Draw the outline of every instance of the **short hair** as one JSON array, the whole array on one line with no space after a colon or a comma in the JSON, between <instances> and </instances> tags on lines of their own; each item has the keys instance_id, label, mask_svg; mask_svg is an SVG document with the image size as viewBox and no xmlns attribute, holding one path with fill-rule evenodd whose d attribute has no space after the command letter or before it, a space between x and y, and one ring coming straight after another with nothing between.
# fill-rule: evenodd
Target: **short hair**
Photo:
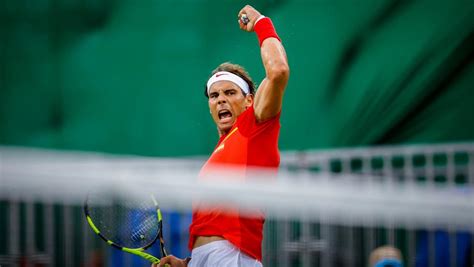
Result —
<instances>
[{"instance_id":1,"label":"short hair","mask_svg":"<svg viewBox=\"0 0 474 267\"><path fill-rule=\"evenodd\" d=\"M250 94L254 95L255 89L255 85L247 71L246 72L245 68L237 64L234 64L229 62L225 62L221 64L211 72L211 74L209 78L216 73L220 71L226 71L234 74L240 77L241 78L248 84L249 88L249 94ZM209 98L207 85L207 80L206 82L204 93L204 95L208 98ZM244 91L242 90L245 96L246 95Z\"/></svg>"}]
</instances>

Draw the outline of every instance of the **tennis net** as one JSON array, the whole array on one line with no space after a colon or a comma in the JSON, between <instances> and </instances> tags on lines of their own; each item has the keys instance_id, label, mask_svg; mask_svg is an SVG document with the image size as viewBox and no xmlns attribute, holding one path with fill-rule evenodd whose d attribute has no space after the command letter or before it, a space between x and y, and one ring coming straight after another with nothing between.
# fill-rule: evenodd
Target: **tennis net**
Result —
<instances>
[{"instance_id":1,"label":"tennis net","mask_svg":"<svg viewBox=\"0 0 474 267\"><path fill-rule=\"evenodd\" d=\"M198 199L208 201L237 203L243 210L261 208L267 215L264 238L264 266L366 266L369 254L376 247L387 244L401 249L406 266L414 266L422 256L430 267L445 260L453 267L473 259L472 236L474 228L474 144L444 144L331 150L323 151L299 151L282 153L281 169L277 175L260 170L253 171L245 182L237 179L213 179L209 181L198 181L197 175L204 158L153 158L68 151L58 151L11 147L1 147L0 210L0 265L42 264L49 266L99 266L103 264L118 266L146 266L150 264L104 246L88 228L81 211L86 193L93 192L130 198L138 197L149 192L155 194L164 211L164 232L168 248L172 254L185 257L189 253L186 248L192 201ZM232 176L232 171L218 174ZM466 255L466 259L458 258L459 254Z\"/></svg>"}]
</instances>

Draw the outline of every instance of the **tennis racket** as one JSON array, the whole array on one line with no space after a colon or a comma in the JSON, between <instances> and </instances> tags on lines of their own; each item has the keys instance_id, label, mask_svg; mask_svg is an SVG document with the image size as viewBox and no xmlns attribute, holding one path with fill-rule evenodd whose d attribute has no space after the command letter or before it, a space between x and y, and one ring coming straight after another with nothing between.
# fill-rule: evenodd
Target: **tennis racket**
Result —
<instances>
[{"instance_id":1,"label":"tennis racket","mask_svg":"<svg viewBox=\"0 0 474 267\"><path fill-rule=\"evenodd\" d=\"M158 258L144 251L151 246L158 240L160 241L161 256L163 257L168 255L165 248L162 230L162 215L158 204L153 195L140 200L120 200L108 201L107 198L99 195L89 194L84 205L84 214L89 225L96 234L109 245L117 249L142 257L153 263L160 263Z\"/></svg>"}]
</instances>

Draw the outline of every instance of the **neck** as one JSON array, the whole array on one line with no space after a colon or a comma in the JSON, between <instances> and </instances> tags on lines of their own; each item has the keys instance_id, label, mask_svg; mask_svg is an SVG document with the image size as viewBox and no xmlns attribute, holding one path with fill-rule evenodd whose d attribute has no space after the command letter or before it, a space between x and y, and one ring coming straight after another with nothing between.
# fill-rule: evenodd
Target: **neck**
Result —
<instances>
[{"instance_id":1,"label":"neck","mask_svg":"<svg viewBox=\"0 0 474 267\"><path fill-rule=\"evenodd\" d=\"M219 138L223 136L224 135L228 134L228 133L230 129L228 130L222 130L218 129L218 132Z\"/></svg>"}]
</instances>

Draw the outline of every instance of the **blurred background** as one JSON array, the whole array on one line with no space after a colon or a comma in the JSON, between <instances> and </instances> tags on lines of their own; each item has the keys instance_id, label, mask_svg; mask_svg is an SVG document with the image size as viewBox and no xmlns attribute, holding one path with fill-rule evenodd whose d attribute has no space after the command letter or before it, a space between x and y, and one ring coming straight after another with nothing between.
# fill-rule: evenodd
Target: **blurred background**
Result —
<instances>
[{"instance_id":1,"label":"blurred background","mask_svg":"<svg viewBox=\"0 0 474 267\"><path fill-rule=\"evenodd\" d=\"M444 178L428 179L426 175L420 180L444 183L452 177L452 183L472 186L474 179L467 170L472 170L472 142L474 138L474 2L470 0L361 0L262 0L258 1L176 0L2 0L0 4L0 145L97 152L155 157L190 157L203 159L210 154L218 139L215 126L209 116L204 87L211 70L226 60L245 66L257 84L264 76L257 39L254 34L241 31L237 23L237 13L246 4L251 4L263 14L271 17L288 55L292 75L285 94L281 123L280 148L283 153L317 154L319 150L339 149L334 157L342 156L354 147L361 147L360 155L369 155L373 146L389 145L401 148L415 144L424 144L416 154L424 156L432 145L443 145L443 159L434 162L443 162L448 173ZM19 233L17 250L12 253L8 243L14 233L9 227L13 214L26 225L27 204L3 199L0 203L1 225L0 244L0 265L33 264L63 266L89 266L80 259L90 257L79 253L76 260L67 260L56 243L56 256L27 260L25 232ZM370 250L367 245L363 251L331 258L345 258L339 264L334 260L314 260L288 256L286 263L268 262L269 266L325 266L364 266ZM183 225L174 238L180 241L189 221L189 214L174 214L171 210L169 216ZM472 234L465 234L466 245L460 257L473 258ZM54 219L63 224L63 209L58 206L51 210ZM174 255L186 256L185 242L176 243ZM452 168L457 162L466 167L464 176L456 176ZM41 214L39 221L44 220L43 205L35 203L33 214ZM430 160L423 159L411 164L431 168ZM448 266L433 257L426 266ZM415 266L416 250L406 260L408 266ZM451 252L451 266L460 266L461 259L454 259ZM384 241L372 241L370 246L383 245ZM80 211L70 213L82 219ZM335 172L344 169L333 164ZM436 233L430 239L435 246ZM334 225L333 233L341 233ZM41 235L34 240L46 239Z\"/></svg>"}]
</instances>

